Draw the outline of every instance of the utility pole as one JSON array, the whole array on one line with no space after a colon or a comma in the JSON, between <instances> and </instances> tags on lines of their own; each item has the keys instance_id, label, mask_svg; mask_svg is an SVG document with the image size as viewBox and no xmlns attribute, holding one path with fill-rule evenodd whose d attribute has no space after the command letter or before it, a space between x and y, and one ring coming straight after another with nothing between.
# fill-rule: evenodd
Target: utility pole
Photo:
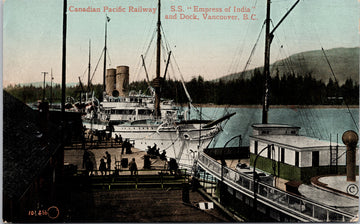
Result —
<instances>
[{"instance_id":1,"label":"utility pole","mask_svg":"<svg viewBox=\"0 0 360 224\"><path fill-rule=\"evenodd\" d=\"M54 78L53 79L53 75L52 68L51 69L51 80L50 93L50 98L49 102L50 100L50 105L52 105L52 82Z\"/></svg>"},{"instance_id":2,"label":"utility pole","mask_svg":"<svg viewBox=\"0 0 360 224\"><path fill-rule=\"evenodd\" d=\"M45 99L45 77L47 73L48 75L48 72L42 72L43 76L44 74L43 87L43 96L42 100L44 103Z\"/></svg>"}]
</instances>

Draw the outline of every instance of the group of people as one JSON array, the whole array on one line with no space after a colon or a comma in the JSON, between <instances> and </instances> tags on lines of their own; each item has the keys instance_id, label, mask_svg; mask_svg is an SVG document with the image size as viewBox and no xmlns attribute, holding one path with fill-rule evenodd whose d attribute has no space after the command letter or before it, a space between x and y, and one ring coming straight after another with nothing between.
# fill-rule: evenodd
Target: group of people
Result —
<instances>
[{"instance_id":1,"label":"group of people","mask_svg":"<svg viewBox=\"0 0 360 224\"><path fill-rule=\"evenodd\" d=\"M83 157L83 165L88 173L88 174L93 175L94 170L94 166L96 166L95 157L89 150L85 149ZM100 160L99 170L102 175L107 175L107 171L111 172L111 155L107 150L104 155ZM119 136L115 133L115 143L121 144L121 154L132 154L131 148L132 146L128 138L124 142L121 135ZM166 152L164 149L160 155L160 150L155 143L153 147L148 146L147 154L151 156L159 156L161 160L166 160ZM128 164L131 175L136 175L138 170L137 165L134 157ZM171 158L168 165L171 173L176 173L178 166L177 161ZM115 166L115 171L117 169Z\"/></svg>"},{"instance_id":2,"label":"group of people","mask_svg":"<svg viewBox=\"0 0 360 224\"><path fill-rule=\"evenodd\" d=\"M125 139L125 140L122 144L122 149L121 154L124 154L124 150L126 150L125 152L126 154L130 154L132 153L131 148L132 146L129 140L130 139Z\"/></svg>"},{"instance_id":3,"label":"group of people","mask_svg":"<svg viewBox=\"0 0 360 224\"><path fill-rule=\"evenodd\" d=\"M93 161L94 159L94 155L90 152L87 150L85 150L83 156L83 167L87 172L88 175L94 175L94 165ZM111 165L111 156L109 152L107 150L104 157L100 159L100 161L99 170L102 176L107 174L107 172L108 170L110 175ZM137 165L135 161L135 158L132 158L132 159L128 165L131 173L131 175L136 174L137 174Z\"/></svg>"},{"instance_id":4,"label":"group of people","mask_svg":"<svg viewBox=\"0 0 360 224\"><path fill-rule=\"evenodd\" d=\"M116 133L115 136L115 143L120 144L124 143L123 142L122 136L120 135L119 137Z\"/></svg>"},{"instance_id":5,"label":"group of people","mask_svg":"<svg viewBox=\"0 0 360 224\"><path fill-rule=\"evenodd\" d=\"M166 160L166 152L164 149L160 155L160 148L157 148L157 145L154 143L153 147L147 146L148 147L147 150L147 154L151 156L159 156L161 160Z\"/></svg>"},{"instance_id":6,"label":"group of people","mask_svg":"<svg viewBox=\"0 0 360 224\"><path fill-rule=\"evenodd\" d=\"M100 158L100 163L99 170L101 173L102 176L103 174L104 172L106 176L106 171L108 170L110 175L111 165L111 155L106 151L105 155L101 160ZM105 162L104 158L105 160L106 158L106 164Z\"/></svg>"}]
</instances>

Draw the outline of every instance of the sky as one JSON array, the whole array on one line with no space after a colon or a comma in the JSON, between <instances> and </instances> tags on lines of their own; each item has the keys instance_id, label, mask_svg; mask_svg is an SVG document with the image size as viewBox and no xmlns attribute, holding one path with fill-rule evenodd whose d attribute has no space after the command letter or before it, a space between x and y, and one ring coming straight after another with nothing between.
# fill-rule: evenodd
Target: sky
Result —
<instances>
[{"instance_id":1,"label":"sky","mask_svg":"<svg viewBox=\"0 0 360 224\"><path fill-rule=\"evenodd\" d=\"M200 75L209 81L236 72L241 72L249 58L253 47L257 43L256 51L252 56L248 69L264 65L264 30L260 31L265 20L266 0L162 0L161 17L164 36L173 55L168 77L179 80L181 76L187 81ZM94 73L104 47L104 35L106 16L111 19L107 24L108 31L107 48L107 69L122 65L130 66L130 81L146 79L140 56L147 52L145 62L150 77L155 77L155 40L147 51L152 35L156 29L157 14L150 12L129 12L129 7L157 8L157 0L68 0L67 27L67 74L66 83L78 82L79 76L83 83L87 83L87 71L89 56L89 40L91 40L91 73L93 83L102 83L103 57ZM56 83L61 83L62 47L62 20L63 0L4 0L3 7L3 85L44 81L42 72L52 72ZM299 52L342 47L359 47L359 0L301 0L275 32L275 37L271 46L271 63ZM271 6L271 18L274 27L296 1L292 0L273 0ZM194 12L195 8L219 8L224 12L208 12L208 16L237 16L237 20L204 20L202 12ZM89 8L100 8L100 12L74 12L74 8ZM105 6L112 8L124 7L126 12L103 12ZM195 15L200 19L180 19L180 14ZM172 5L176 9L181 5L183 12L172 12ZM251 12L234 12L234 7L247 10ZM166 19L166 16L178 14L176 19ZM249 17L253 16L253 20L244 20L244 13ZM161 66L163 75L165 65ZM48 75L45 81L51 81ZM230 7L230 12L223 11ZM162 58L167 58L166 51ZM259 42L256 41L260 34Z\"/></svg>"}]
</instances>

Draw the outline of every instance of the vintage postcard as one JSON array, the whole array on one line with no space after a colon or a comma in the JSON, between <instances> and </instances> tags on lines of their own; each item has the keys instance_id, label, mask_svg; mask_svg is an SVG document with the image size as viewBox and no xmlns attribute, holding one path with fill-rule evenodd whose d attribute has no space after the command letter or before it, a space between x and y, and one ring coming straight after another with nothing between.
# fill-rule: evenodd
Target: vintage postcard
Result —
<instances>
[{"instance_id":1,"label":"vintage postcard","mask_svg":"<svg viewBox=\"0 0 360 224\"><path fill-rule=\"evenodd\" d=\"M15 223L44 222L66 222L73 223L94 222L115 223L132 222L204 222L208 223L231 222L358 222L359 202L359 1L327 0L306 1L302 0L29 0L3 0L3 198L2 221Z\"/></svg>"}]
</instances>

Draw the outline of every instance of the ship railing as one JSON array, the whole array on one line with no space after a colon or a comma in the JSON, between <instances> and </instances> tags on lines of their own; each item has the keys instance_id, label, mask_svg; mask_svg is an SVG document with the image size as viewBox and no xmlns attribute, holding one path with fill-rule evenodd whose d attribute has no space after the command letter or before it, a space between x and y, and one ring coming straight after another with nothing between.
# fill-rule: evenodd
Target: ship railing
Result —
<instances>
[{"instance_id":1,"label":"ship railing","mask_svg":"<svg viewBox=\"0 0 360 224\"><path fill-rule=\"evenodd\" d=\"M257 192L255 192L258 201L279 211L285 212L291 216L302 221L328 222L332 221L339 222L349 222L354 216L353 214L338 210L310 199L295 195L279 189L264 183L258 182ZM254 199L254 182L251 174L246 174L223 166L218 162L204 153L199 151L198 160L198 165L218 180L223 182L228 186L253 199Z\"/></svg>"}]
</instances>

